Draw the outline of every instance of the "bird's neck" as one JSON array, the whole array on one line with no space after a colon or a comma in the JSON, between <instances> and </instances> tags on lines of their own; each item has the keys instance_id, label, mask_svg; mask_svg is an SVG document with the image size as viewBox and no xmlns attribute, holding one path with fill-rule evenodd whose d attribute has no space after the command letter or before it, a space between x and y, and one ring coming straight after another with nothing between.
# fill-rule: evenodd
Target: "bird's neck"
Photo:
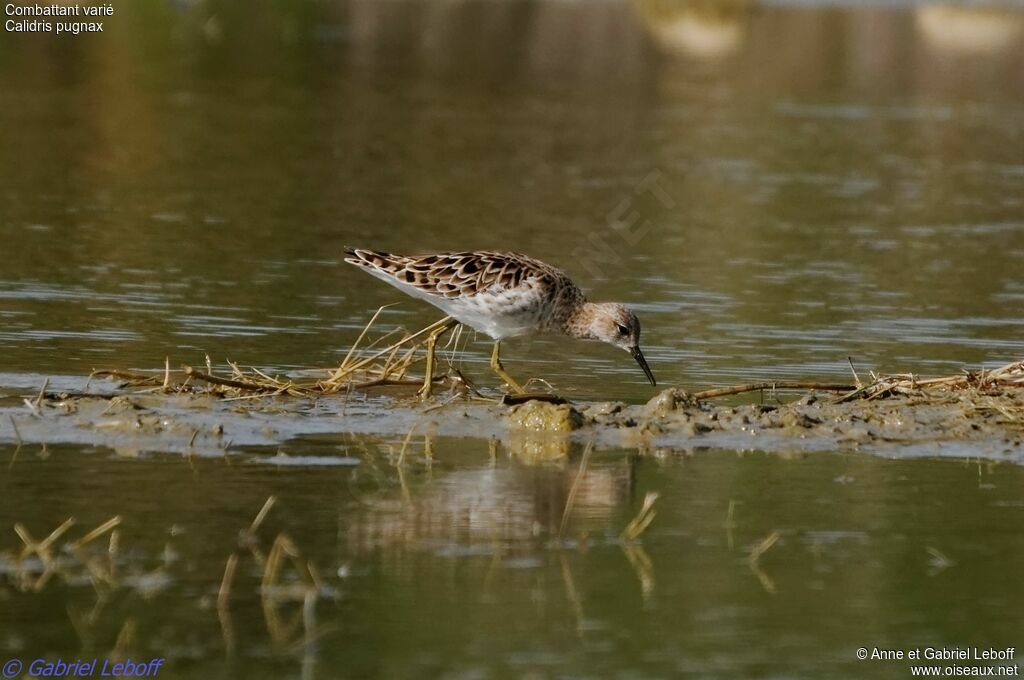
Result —
<instances>
[{"instance_id":1,"label":"bird's neck","mask_svg":"<svg viewBox=\"0 0 1024 680\"><path fill-rule=\"evenodd\" d=\"M562 329L565 334L571 337L583 339L590 339L594 338L591 328L592 321L597 312L597 304L589 302L585 302L574 307L567 315L562 324Z\"/></svg>"}]
</instances>

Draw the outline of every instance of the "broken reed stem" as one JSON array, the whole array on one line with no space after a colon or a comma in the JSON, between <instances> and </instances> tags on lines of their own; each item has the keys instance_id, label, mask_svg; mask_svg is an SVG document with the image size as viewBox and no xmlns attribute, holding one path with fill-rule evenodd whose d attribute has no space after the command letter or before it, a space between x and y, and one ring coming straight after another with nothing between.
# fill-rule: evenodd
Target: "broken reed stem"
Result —
<instances>
[{"instance_id":1,"label":"broken reed stem","mask_svg":"<svg viewBox=\"0 0 1024 680\"><path fill-rule=\"evenodd\" d=\"M237 552L229 555L220 587L218 592L217 603L217 608L222 609L226 608L229 602L232 587L239 560L239 556Z\"/></svg>"},{"instance_id":2,"label":"broken reed stem","mask_svg":"<svg viewBox=\"0 0 1024 680\"><path fill-rule=\"evenodd\" d=\"M158 385L162 382L160 377L115 369L102 369L92 371L89 376L89 380L95 377L110 377L128 380L140 385L145 384Z\"/></svg>"},{"instance_id":3,"label":"broken reed stem","mask_svg":"<svg viewBox=\"0 0 1024 680\"><path fill-rule=\"evenodd\" d=\"M60 537L76 523L75 517L69 517L48 536L42 541L40 545L47 548L54 544Z\"/></svg>"},{"instance_id":4,"label":"broken reed stem","mask_svg":"<svg viewBox=\"0 0 1024 680\"><path fill-rule=\"evenodd\" d=\"M240 550L247 547L258 562L262 561L255 543L256 539L256 533L265 521L270 511L277 502L276 496L270 495L256 515L248 528L243 531L240 535L238 548L228 556L217 599L217 610L225 610L229 603L235 577L240 559Z\"/></svg>"},{"instance_id":5,"label":"broken reed stem","mask_svg":"<svg viewBox=\"0 0 1024 680\"><path fill-rule=\"evenodd\" d=\"M397 461L395 466L400 468L404 465L406 454L408 447L416 427L414 426L409 431L403 441Z\"/></svg>"},{"instance_id":6,"label":"broken reed stem","mask_svg":"<svg viewBox=\"0 0 1024 680\"><path fill-rule=\"evenodd\" d=\"M407 369L411 366L415 359L415 355L418 348L415 345L410 347L397 363L397 367L394 371L390 371L382 376L382 379L387 379L389 373L394 372L396 376L395 381L401 381L405 376Z\"/></svg>"},{"instance_id":7,"label":"broken reed stem","mask_svg":"<svg viewBox=\"0 0 1024 680\"><path fill-rule=\"evenodd\" d=\"M250 370L262 378L271 383L286 385L294 385L290 380L286 383L282 383L279 379L270 376L256 368L252 367ZM235 376L240 377L245 377L244 371L234 362L228 361L229 365L231 365Z\"/></svg>"},{"instance_id":8,"label":"broken reed stem","mask_svg":"<svg viewBox=\"0 0 1024 680\"><path fill-rule=\"evenodd\" d=\"M16 533L25 545L21 553L22 559L33 553L37 554L42 561L47 562L52 561L49 552L49 548L69 529L74 525L76 521L74 517L69 517L43 540L36 542L29 532L22 524L17 523L13 526Z\"/></svg>"},{"instance_id":9,"label":"broken reed stem","mask_svg":"<svg viewBox=\"0 0 1024 680\"><path fill-rule=\"evenodd\" d=\"M186 377L201 380L213 384L242 390L255 391L276 392L280 388L255 384L231 379L221 378L203 372L186 365L183 367Z\"/></svg>"},{"instance_id":10,"label":"broken reed stem","mask_svg":"<svg viewBox=\"0 0 1024 680\"><path fill-rule=\"evenodd\" d=\"M253 535L259 528L265 520L270 511L277 501L277 497L271 494L266 500L254 519L247 532L249 535Z\"/></svg>"},{"instance_id":11,"label":"broken reed stem","mask_svg":"<svg viewBox=\"0 0 1024 680\"><path fill-rule=\"evenodd\" d=\"M857 373L853 363L852 357L848 356L847 358L851 371L853 375L855 385L857 389L861 388L863 385Z\"/></svg>"},{"instance_id":12,"label":"broken reed stem","mask_svg":"<svg viewBox=\"0 0 1024 680\"><path fill-rule=\"evenodd\" d=\"M55 566L55 560L50 550L64 534L77 522L73 516L67 519L41 541L36 541L22 523L15 523L14 530L24 544L19 559L24 559L34 553L46 567L44 574L33 586L37 593L46 583ZM112 584L114 580L115 560L118 548L118 539L114 531L107 549L110 568L105 570L97 564L85 557L80 548L118 525L121 521L120 517L114 517L91 531L79 540L67 543L65 547L71 549L87 568L95 579Z\"/></svg>"},{"instance_id":13,"label":"broken reed stem","mask_svg":"<svg viewBox=\"0 0 1024 680\"><path fill-rule=\"evenodd\" d=\"M45 392L48 385L48 378L45 379L37 397L33 401L27 398L23 398L23 402L27 408L29 408L33 415L38 416L42 415L40 409L43 404L45 397Z\"/></svg>"},{"instance_id":14,"label":"broken reed stem","mask_svg":"<svg viewBox=\"0 0 1024 680\"><path fill-rule=\"evenodd\" d=\"M593 450L594 443L590 440L587 444L581 459L580 465L566 500L561 519L558 532L559 539L563 536L568 523L579 487L586 473L590 457Z\"/></svg>"},{"instance_id":15,"label":"broken reed stem","mask_svg":"<svg viewBox=\"0 0 1024 680\"><path fill-rule=\"evenodd\" d=\"M121 516L115 516L98 526L81 538L69 545L73 550L84 546L121 524L122 520Z\"/></svg>"},{"instance_id":16,"label":"broken reed stem","mask_svg":"<svg viewBox=\"0 0 1024 680\"><path fill-rule=\"evenodd\" d=\"M269 595L272 589L278 583L283 562L285 555L289 558L300 577L309 587L317 588L317 581L313 576L307 561L303 559L301 553L293 541L285 532L278 534L269 552L261 584L261 590L265 598Z\"/></svg>"},{"instance_id":17,"label":"broken reed stem","mask_svg":"<svg viewBox=\"0 0 1024 680\"><path fill-rule=\"evenodd\" d=\"M115 558L119 551L120 547L120 533L116 528L111 532L108 544L108 554L112 559Z\"/></svg>"},{"instance_id":18,"label":"broken reed stem","mask_svg":"<svg viewBox=\"0 0 1024 680\"><path fill-rule=\"evenodd\" d=\"M134 619L129 618L125 623L117 637L114 647L111 651L110 659L123 660L128 658L128 651L131 647L134 639L137 625Z\"/></svg>"},{"instance_id":19,"label":"broken reed stem","mask_svg":"<svg viewBox=\"0 0 1024 680\"><path fill-rule=\"evenodd\" d=\"M722 526L727 529L732 529L736 527L736 524L734 520L734 517L736 502L734 499L730 499L727 512L727 516L725 521Z\"/></svg>"},{"instance_id":20,"label":"broken reed stem","mask_svg":"<svg viewBox=\"0 0 1024 680\"><path fill-rule=\"evenodd\" d=\"M345 368L358 347L383 310L398 303L394 303L391 305L381 305L363 328L360 334L350 348L348 352L340 365L339 370Z\"/></svg>"},{"instance_id":21,"label":"broken reed stem","mask_svg":"<svg viewBox=\"0 0 1024 680\"><path fill-rule=\"evenodd\" d=\"M654 505L659 496L658 492L648 492L645 496L641 509L634 518L625 528L620 536L623 541L634 541L640 537L653 521L656 515Z\"/></svg>"},{"instance_id":22,"label":"broken reed stem","mask_svg":"<svg viewBox=\"0 0 1024 680\"><path fill-rule=\"evenodd\" d=\"M11 425L16 438L16 442L19 450L23 444L23 441L14 418L13 416L9 415L8 418Z\"/></svg>"},{"instance_id":23,"label":"broken reed stem","mask_svg":"<svg viewBox=\"0 0 1024 680\"><path fill-rule=\"evenodd\" d=\"M806 381L774 381L766 382L742 384L728 387L705 390L689 395L696 400L702 400L719 397L739 394L767 389L786 390L814 390L838 392L848 392L857 388L853 385L838 383L826 383Z\"/></svg>"},{"instance_id":24,"label":"broken reed stem","mask_svg":"<svg viewBox=\"0 0 1024 680\"><path fill-rule=\"evenodd\" d=\"M748 558L748 562L753 565L757 563L763 554L767 552L770 548L776 544L780 536L780 532L775 530L763 539L756 545L752 548Z\"/></svg>"}]
</instances>

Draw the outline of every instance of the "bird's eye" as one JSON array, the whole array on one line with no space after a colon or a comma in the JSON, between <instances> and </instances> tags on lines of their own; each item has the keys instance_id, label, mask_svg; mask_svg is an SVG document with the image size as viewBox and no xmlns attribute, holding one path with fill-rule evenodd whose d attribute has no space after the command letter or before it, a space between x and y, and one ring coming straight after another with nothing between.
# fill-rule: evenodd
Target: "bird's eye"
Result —
<instances>
[{"instance_id":1,"label":"bird's eye","mask_svg":"<svg viewBox=\"0 0 1024 680\"><path fill-rule=\"evenodd\" d=\"M629 334L629 330L626 326L620 325L618 325L617 328L619 334L622 335L627 335Z\"/></svg>"}]
</instances>

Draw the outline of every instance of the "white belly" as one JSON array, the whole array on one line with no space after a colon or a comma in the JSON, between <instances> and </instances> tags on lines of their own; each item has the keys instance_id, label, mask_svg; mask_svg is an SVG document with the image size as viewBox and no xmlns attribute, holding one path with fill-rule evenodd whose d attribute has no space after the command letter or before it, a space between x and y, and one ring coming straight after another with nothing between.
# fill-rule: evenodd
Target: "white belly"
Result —
<instances>
[{"instance_id":1,"label":"white belly","mask_svg":"<svg viewBox=\"0 0 1024 680\"><path fill-rule=\"evenodd\" d=\"M399 281L384 273L368 270L372 274L410 295L424 300L437 307L458 321L496 340L542 331L541 325L548 313L547 300L537 286L528 281L514 289L492 288L472 296L449 298L429 293Z\"/></svg>"},{"instance_id":2,"label":"white belly","mask_svg":"<svg viewBox=\"0 0 1024 680\"><path fill-rule=\"evenodd\" d=\"M497 314L475 309L467 305L451 305L447 311L456 320L485 334L496 340L539 332L536 315L528 311L518 310L510 310L505 313Z\"/></svg>"}]
</instances>

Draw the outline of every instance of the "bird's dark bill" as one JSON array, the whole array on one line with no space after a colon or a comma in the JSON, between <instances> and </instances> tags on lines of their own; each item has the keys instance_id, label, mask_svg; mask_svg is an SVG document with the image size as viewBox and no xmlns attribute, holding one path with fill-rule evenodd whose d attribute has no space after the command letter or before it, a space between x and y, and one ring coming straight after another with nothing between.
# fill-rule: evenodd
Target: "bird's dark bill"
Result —
<instances>
[{"instance_id":1,"label":"bird's dark bill","mask_svg":"<svg viewBox=\"0 0 1024 680\"><path fill-rule=\"evenodd\" d=\"M656 380L639 347L637 346L630 350L632 355L644 372L653 387L657 385Z\"/></svg>"}]
</instances>

